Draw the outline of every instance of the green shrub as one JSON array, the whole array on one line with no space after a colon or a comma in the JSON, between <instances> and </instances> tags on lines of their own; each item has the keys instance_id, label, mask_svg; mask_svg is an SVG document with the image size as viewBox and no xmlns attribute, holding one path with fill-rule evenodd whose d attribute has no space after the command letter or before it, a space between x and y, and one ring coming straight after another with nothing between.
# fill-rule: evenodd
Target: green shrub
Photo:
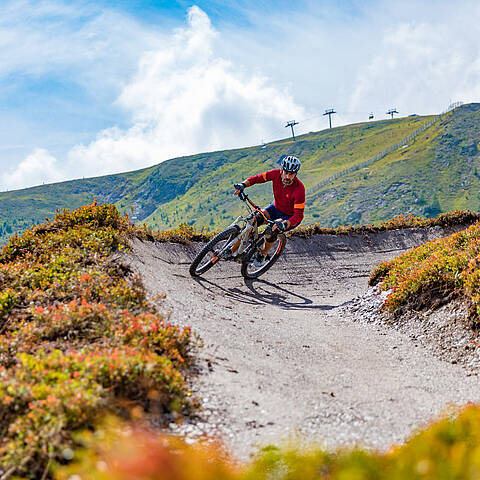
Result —
<instances>
[{"instance_id":1,"label":"green shrub","mask_svg":"<svg viewBox=\"0 0 480 480\"><path fill-rule=\"evenodd\" d=\"M109 411L127 415L136 404L146 409L153 409L160 420L170 421L168 415L186 413L193 404L184 380L192 343L191 330L169 325L148 301L141 281L118 262L111 262L111 254L128 249L128 237L136 235L143 237L146 233L137 229L111 205L98 206L94 203L72 212L62 211L52 221L30 228L21 236L12 237L0 255L0 410L0 476L21 475L31 478L41 477L53 460L61 458L62 449L73 447L72 432L80 428L92 428L101 412Z\"/></svg>"},{"instance_id":2,"label":"green shrub","mask_svg":"<svg viewBox=\"0 0 480 480\"><path fill-rule=\"evenodd\" d=\"M360 225L354 226L350 225L333 228L323 227L319 224L300 226L293 230L290 235L306 238L318 234L345 235L375 233L392 230L418 228L427 228L437 226L446 227L465 226L470 225L480 220L480 213L472 212L468 211L457 211L440 214L435 218L426 219L409 214L407 215L399 215L387 221L379 223L378 225Z\"/></svg>"},{"instance_id":3,"label":"green shrub","mask_svg":"<svg viewBox=\"0 0 480 480\"><path fill-rule=\"evenodd\" d=\"M369 281L371 286L380 283L383 290L391 290L385 301L385 305L389 310L394 311L400 307L407 304L417 308L427 307L444 302L455 297L464 297L471 305L471 315L474 320L478 320L480 313L480 221L465 230L444 238L428 242L401 255L393 260L384 262L373 271Z\"/></svg>"}]
</instances>

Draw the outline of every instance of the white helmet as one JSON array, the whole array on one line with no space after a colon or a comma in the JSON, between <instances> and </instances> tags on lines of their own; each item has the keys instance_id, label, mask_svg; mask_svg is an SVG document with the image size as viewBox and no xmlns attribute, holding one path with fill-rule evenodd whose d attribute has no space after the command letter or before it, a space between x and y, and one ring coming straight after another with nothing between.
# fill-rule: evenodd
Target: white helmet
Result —
<instances>
[{"instance_id":1,"label":"white helmet","mask_svg":"<svg viewBox=\"0 0 480 480\"><path fill-rule=\"evenodd\" d=\"M296 173L300 170L301 163L298 158L292 155L288 155L283 157L281 163L281 168L285 171L289 173Z\"/></svg>"}]
</instances>

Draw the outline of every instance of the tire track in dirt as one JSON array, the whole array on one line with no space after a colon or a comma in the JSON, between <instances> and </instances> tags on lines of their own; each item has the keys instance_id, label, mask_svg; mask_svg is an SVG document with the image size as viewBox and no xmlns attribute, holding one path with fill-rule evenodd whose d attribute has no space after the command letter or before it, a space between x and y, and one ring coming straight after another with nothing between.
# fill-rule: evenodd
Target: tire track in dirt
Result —
<instances>
[{"instance_id":1,"label":"tire track in dirt","mask_svg":"<svg viewBox=\"0 0 480 480\"><path fill-rule=\"evenodd\" d=\"M415 430L443 411L449 403L463 404L469 401L480 402L480 389L478 379L459 366L442 361L398 332L383 326L354 323L342 307L367 289L367 277L375 265L421 243L450 233L437 228L408 230L349 236L317 235L308 239L294 238L289 240L284 256L258 281L245 281L240 274L240 265L233 262L219 263L199 279L192 279L188 273L188 265L202 245L154 244L149 242L133 241L133 252L123 257L141 277L150 295L167 294L166 300L156 302L161 310L171 312L171 322L191 326L205 342L199 356L199 375L193 379L195 394L203 400L204 409L197 420L180 428L182 432L192 436L203 433L219 436L238 458L245 458L259 446L300 435L302 439L319 441L328 447L357 444L383 449L402 441Z\"/></svg>"}]
</instances>

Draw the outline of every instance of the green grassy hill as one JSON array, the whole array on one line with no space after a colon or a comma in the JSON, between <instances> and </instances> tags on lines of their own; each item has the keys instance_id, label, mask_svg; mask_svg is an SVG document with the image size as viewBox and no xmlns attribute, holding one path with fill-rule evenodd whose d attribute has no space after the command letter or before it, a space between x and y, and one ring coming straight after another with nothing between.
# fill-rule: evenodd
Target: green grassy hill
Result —
<instances>
[{"instance_id":1,"label":"green grassy hill","mask_svg":"<svg viewBox=\"0 0 480 480\"><path fill-rule=\"evenodd\" d=\"M356 124L311 133L298 137L295 144L288 139L270 143L265 148L253 147L208 153L172 159L148 168L132 172L82 180L78 180L0 193L0 240L4 241L10 235L53 215L56 209L79 207L93 201L115 203L122 212L132 213L137 220L161 229L175 226L182 222L216 228L229 223L242 209L240 202L232 196L232 184L256 173L275 167L280 156L287 153L298 155L303 163L300 177L307 187L306 223L318 222L326 226L357 223L369 223L385 220L397 214L410 212L417 215L430 217L439 213L459 208L478 210L480 186L480 170L478 148L480 137L480 104L469 104L449 112L409 143L366 168L342 176L313 191L313 187L323 180L369 159L396 144L434 118L418 116ZM254 187L249 191L258 204L270 203L271 189L269 184Z\"/></svg>"},{"instance_id":2,"label":"green grassy hill","mask_svg":"<svg viewBox=\"0 0 480 480\"><path fill-rule=\"evenodd\" d=\"M466 208L475 211L480 210L480 158L478 147L480 140L480 104L471 104L463 106L448 114L408 144L367 168L345 175L306 198L313 214L320 214L321 221L327 224L362 223L372 223L410 212L416 215L431 217L443 212Z\"/></svg>"}]
</instances>

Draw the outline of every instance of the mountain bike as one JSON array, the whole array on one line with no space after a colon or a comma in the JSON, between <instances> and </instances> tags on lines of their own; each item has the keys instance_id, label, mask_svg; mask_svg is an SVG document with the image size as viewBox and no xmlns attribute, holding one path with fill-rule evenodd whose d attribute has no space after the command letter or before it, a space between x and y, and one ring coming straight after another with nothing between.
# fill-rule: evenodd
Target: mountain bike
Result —
<instances>
[{"instance_id":1,"label":"mountain bike","mask_svg":"<svg viewBox=\"0 0 480 480\"><path fill-rule=\"evenodd\" d=\"M255 258L260 254L264 244L264 238L270 235L275 222L269 219L255 203L251 201L246 193L240 192L237 197L244 202L248 211L246 215L237 217L234 222L205 245L192 262L189 269L190 274L194 277L202 275L221 260L233 260L241 263L241 274L248 279L254 279L265 273L278 259L286 246L286 237L284 233L279 233L263 264L259 266L254 265ZM261 217L266 221L266 228L260 233L258 222ZM239 245L233 253L232 247Z\"/></svg>"}]
</instances>

